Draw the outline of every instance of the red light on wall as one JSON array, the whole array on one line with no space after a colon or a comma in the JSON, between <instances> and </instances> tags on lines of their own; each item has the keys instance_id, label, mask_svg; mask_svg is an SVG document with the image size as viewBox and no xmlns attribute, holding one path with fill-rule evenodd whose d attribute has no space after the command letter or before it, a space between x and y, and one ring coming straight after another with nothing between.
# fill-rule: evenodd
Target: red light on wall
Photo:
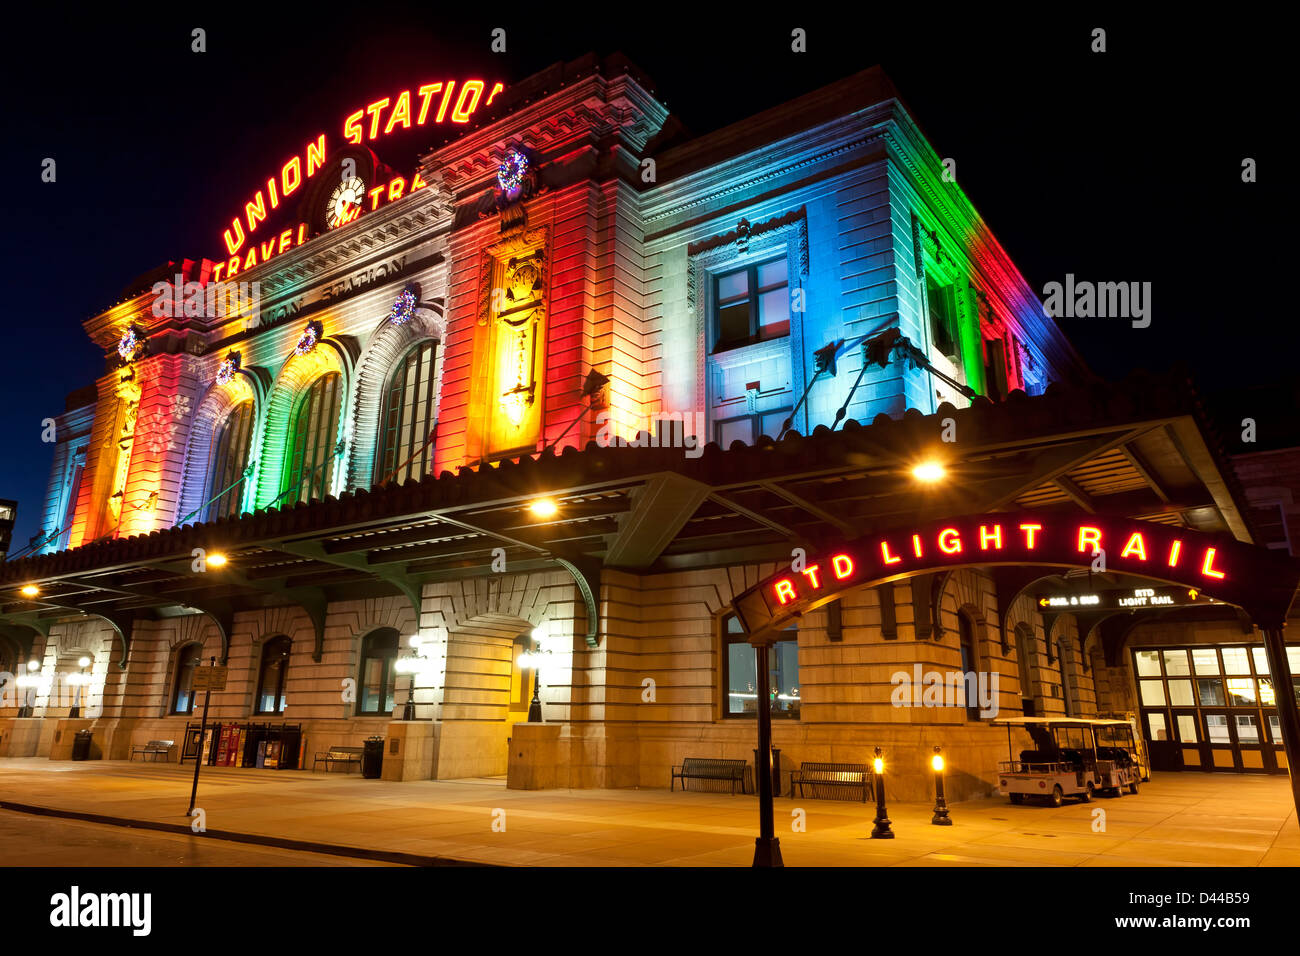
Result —
<instances>
[{"instance_id":1,"label":"red light on wall","mask_svg":"<svg viewBox=\"0 0 1300 956\"><path fill-rule=\"evenodd\" d=\"M954 554L961 553L962 547L959 532L953 528L945 528L939 533L938 540L938 545L941 551L947 554Z\"/></svg>"},{"instance_id":2,"label":"red light on wall","mask_svg":"<svg viewBox=\"0 0 1300 956\"><path fill-rule=\"evenodd\" d=\"M813 588L818 589L822 586L818 575L819 569L819 565L813 565L804 570L804 574L808 577Z\"/></svg>"},{"instance_id":3,"label":"red light on wall","mask_svg":"<svg viewBox=\"0 0 1300 956\"><path fill-rule=\"evenodd\" d=\"M883 563L887 565L898 563L901 561L901 557L893 556L886 541L881 541L880 546Z\"/></svg>"},{"instance_id":4,"label":"red light on wall","mask_svg":"<svg viewBox=\"0 0 1300 956\"><path fill-rule=\"evenodd\" d=\"M1218 579L1224 579L1226 574L1213 568L1214 559L1216 552L1216 548L1207 548L1201 571L1202 575Z\"/></svg>"},{"instance_id":5,"label":"red light on wall","mask_svg":"<svg viewBox=\"0 0 1300 956\"><path fill-rule=\"evenodd\" d=\"M1101 550L1101 529L1090 526L1080 526L1078 530L1078 543L1077 550L1081 553L1090 553Z\"/></svg>"},{"instance_id":6,"label":"red light on wall","mask_svg":"<svg viewBox=\"0 0 1300 956\"><path fill-rule=\"evenodd\" d=\"M923 551L920 536L916 534L912 535L913 548L915 556L919 558L923 557Z\"/></svg>"},{"instance_id":7,"label":"red light on wall","mask_svg":"<svg viewBox=\"0 0 1300 956\"><path fill-rule=\"evenodd\" d=\"M1121 557L1128 557L1132 552L1138 559L1143 561L1147 560L1145 543L1141 532L1134 532L1130 537L1124 548L1121 552Z\"/></svg>"},{"instance_id":8,"label":"red light on wall","mask_svg":"<svg viewBox=\"0 0 1300 956\"><path fill-rule=\"evenodd\" d=\"M852 574L854 570L854 565L850 557L844 554L837 554L832 559L833 573L837 579L842 580L846 578Z\"/></svg>"},{"instance_id":9,"label":"red light on wall","mask_svg":"<svg viewBox=\"0 0 1300 956\"><path fill-rule=\"evenodd\" d=\"M1042 524L1035 524L1023 523L1019 525L1020 530L1024 531L1026 536L1026 545L1027 549L1032 550L1036 548L1036 539L1035 541L1036 532L1042 529Z\"/></svg>"},{"instance_id":10,"label":"red light on wall","mask_svg":"<svg viewBox=\"0 0 1300 956\"><path fill-rule=\"evenodd\" d=\"M1000 525L994 525L992 533L988 532L986 526L981 525L979 529L980 546L981 550L988 550L990 540L995 550L1000 550L1002 547L1002 530Z\"/></svg>"},{"instance_id":11,"label":"red light on wall","mask_svg":"<svg viewBox=\"0 0 1300 956\"><path fill-rule=\"evenodd\" d=\"M774 592L779 604L784 605L798 598L792 582L788 579L780 579L774 586Z\"/></svg>"},{"instance_id":12,"label":"red light on wall","mask_svg":"<svg viewBox=\"0 0 1300 956\"><path fill-rule=\"evenodd\" d=\"M1172 544L1168 561L1169 567L1176 567L1179 560L1182 542L1176 539Z\"/></svg>"}]
</instances>

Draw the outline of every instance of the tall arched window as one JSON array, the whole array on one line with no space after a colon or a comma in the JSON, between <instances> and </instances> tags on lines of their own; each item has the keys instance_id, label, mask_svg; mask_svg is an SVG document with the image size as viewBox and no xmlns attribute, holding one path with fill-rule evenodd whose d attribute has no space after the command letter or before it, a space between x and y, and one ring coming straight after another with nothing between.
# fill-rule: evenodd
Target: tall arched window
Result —
<instances>
[{"instance_id":1,"label":"tall arched window","mask_svg":"<svg viewBox=\"0 0 1300 956\"><path fill-rule=\"evenodd\" d=\"M289 430L290 441L281 491L281 503L286 505L324 496L331 486L335 463L335 449L341 397L341 375L337 372L331 372L317 378L306 390L295 407Z\"/></svg>"},{"instance_id":2,"label":"tall arched window","mask_svg":"<svg viewBox=\"0 0 1300 956\"><path fill-rule=\"evenodd\" d=\"M238 404L216 429L213 437L209 485L206 499L210 501L206 520L237 516L240 512L245 484L242 478L248 459L254 407L252 400Z\"/></svg>"},{"instance_id":3,"label":"tall arched window","mask_svg":"<svg viewBox=\"0 0 1300 956\"><path fill-rule=\"evenodd\" d=\"M1032 629L1022 622L1015 627L1017 658L1023 714L1027 716L1035 716L1033 669L1033 648L1035 641Z\"/></svg>"},{"instance_id":4,"label":"tall arched window","mask_svg":"<svg viewBox=\"0 0 1300 956\"><path fill-rule=\"evenodd\" d=\"M385 393L383 416L380 423L380 453L377 457L378 467L377 482L389 481L401 483L412 477L418 479L429 473L433 463L433 448L429 436L434 425L436 341L426 340L408 351L392 375Z\"/></svg>"},{"instance_id":5,"label":"tall arched window","mask_svg":"<svg viewBox=\"0 0 1300 956\"><path fill-rule=\"evenodd\" d=\"M358 703L358 714L387 714L392 712L395 706L395 664L398 656L399 634L394 628L380 628L365 637L362 643Z\"/></svg>"},{"instance_id":6,"label":"tall arched window","mask_svg":"<svg viewBox=\"0 0 1300 956\"><path fill-rule=\"evenodd\" d=\"M201 645L192 642L180 648L176 655L170 713L174 715L189 715L193 713L194 705L194 695L192 691L194 671L200 659Z\"/></svg>"},{"instance_id":7,"label":"tall arched window","mask_svg":"<svg viewBox=\"0 0 1300 956\"><path fill-rule=\"evenodd\" d=\"M282 714L285 707L285 686L291 646L289 637L281 636L268 641L263 645L257 691L255 701L255 714Z\"/></svg>"},{"instance_id":8,"label":"tall arched window","mask_svg":"<svg viewBox=\"0 0 1300 956\"><path fill-rule=\"evenodd\" d=\"M980 715L978 695L974 692L978 687L979 660L976 646L974 626L968 614L963 611L958 614L961 667L964 677L965 698L967 718L971 720L978 720Z\"/></svg>"}]
</instances>

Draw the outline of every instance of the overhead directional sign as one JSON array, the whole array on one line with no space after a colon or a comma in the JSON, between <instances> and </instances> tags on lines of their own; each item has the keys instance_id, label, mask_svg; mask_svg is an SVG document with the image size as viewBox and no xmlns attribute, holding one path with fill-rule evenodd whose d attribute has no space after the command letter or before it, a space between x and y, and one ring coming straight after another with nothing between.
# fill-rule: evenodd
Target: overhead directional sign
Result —
<instances>
[{"instance_id":1,"label":"overhead directional sign","mask_svg":"<svg viewBox=\"0 0 1300 956\"><path fill-rule=\"evenodd\" d=\"M1039 594L1036 599L1039 607L1044 610L1135 610L1215 605L1224 603L1211 598L1198 589L1176 586L1161 586L1157 587L1118 588L1066 591L1058 590Z\"/></svg>"}]
</instances>

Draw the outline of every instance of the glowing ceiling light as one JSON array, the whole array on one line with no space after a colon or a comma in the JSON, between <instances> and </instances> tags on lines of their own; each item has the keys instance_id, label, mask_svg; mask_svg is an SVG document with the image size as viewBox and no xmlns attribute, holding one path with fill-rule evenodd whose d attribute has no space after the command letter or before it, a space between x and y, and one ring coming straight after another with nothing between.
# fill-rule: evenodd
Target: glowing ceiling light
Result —
<instances>
[{"instance_id":1,"label":"glowing ceiling light","mask_svg":"<svg viewBox=\"0 0 1300 956\"><path fill-rule=\"evenodd\" d=\"M918 464L912 468L912 476L919 481L933 483L943 480L947 474L945 467L941 463L934 461L927 461Z\"/></svg>"},{"instance_id":2,"label":"glowing ceiling light","mask_svg":"<svg viewBox=\"0 0 1300 956\"><path fill-rule=\"evenodd\" d=\"M40 593L40 587L34 584L29 584L21 587L21 594L27 597L34 597Z\"/></svg>"},{"instance_id":3,"label":"glowing ceiling light","mask_svg":"<svg viewBox=\"0 0 1300 956\"><path fill-rule=\"evenodd\" d=\"M558 507L552 499L548 498L543 498L530 503L529 508L535 517L544 519L553 517L558 511Z\"/></svg>"},{"instance_id":4,"label":"glowing ceiling light","mask_svg":"<svg viewBox=\"0 0 1300 956\"><path fill-rule=\"evenodd\" d=\"M214 567L219 568L225 566L228 561L226 555L219 553L214 553L207 556L206 562L209 567Z\"/></svg>"}]
</instances>

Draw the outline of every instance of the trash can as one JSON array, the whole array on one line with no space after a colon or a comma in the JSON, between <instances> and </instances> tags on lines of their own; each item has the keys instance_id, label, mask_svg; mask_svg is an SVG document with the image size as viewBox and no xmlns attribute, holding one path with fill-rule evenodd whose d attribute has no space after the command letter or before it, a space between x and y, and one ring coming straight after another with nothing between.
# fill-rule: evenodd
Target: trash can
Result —
<instances>
[{"instance_id":1,"label":"trash can","mask_svg":"<svg viewBox=\"0 0 1300 956\"><path fill-rule=\"evenodd\" d=\"M92 731L88 729L83 729L75 733L71 756L71 760L80 761L88 760L90 756L90 749L92 737Z\"/></svg>"},{"instance_id":2,"label":"trash can","mask_svg":"<svg viewBox=\"0 0 1300 956\"><path fill-rule=\"evenodd\" d=\"M370 779L377 779L381 777L384 739L382 736L373 736L364 740L361 764L363 778Z\"/></svg>"}]
</instances>

